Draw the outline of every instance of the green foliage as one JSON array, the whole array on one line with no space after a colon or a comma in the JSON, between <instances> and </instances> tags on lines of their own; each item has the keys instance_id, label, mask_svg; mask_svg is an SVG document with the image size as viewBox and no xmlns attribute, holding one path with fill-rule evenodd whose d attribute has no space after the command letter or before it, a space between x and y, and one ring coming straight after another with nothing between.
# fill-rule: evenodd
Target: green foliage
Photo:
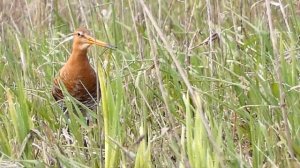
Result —
<instances>
[{"instance_id":1,"label":"green foliage","mask_svg":"<svg viewBox=\"0 0 300 168\"><path fill-rule=\"evenodd\" d=\"M201 1L197 0L175 1L106 1L102 3L94 1L22 1L12 1L4 0L0 8L0 94L0 167L16 166L35 167L137 167L258 167L299 167L300 151L300 143L299 54L299 6L295 5L296 1L284 1L273 2L271 6L272 19L267 18L266 1ZM63 42L66 36L79 26L89 27L93 36L117 46L115 51L90 46L89 53L90 62L98 73L102 97L97 110L91 111L72 97L63 89L69 119L60 108L51 95L52 82L59 69L68 58L71 48L71 42ZM87 125L82 109L86 111L91 120L91 124ZM215 33L216 38L209 41L208 37ZM270 21L272 23L274 34L270 30Z\"/></svg>"}]
</instances>

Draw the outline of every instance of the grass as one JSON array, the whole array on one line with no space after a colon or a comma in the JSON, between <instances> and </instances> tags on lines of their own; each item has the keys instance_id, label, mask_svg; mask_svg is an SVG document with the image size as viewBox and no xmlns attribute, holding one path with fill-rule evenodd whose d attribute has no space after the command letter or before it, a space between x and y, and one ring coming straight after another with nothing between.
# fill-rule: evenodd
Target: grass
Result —
<instances>
[{"instance_id":1,"label":"grass","mask_svg":"<svg viewBox=\"0 0 300 168\"><path fill-rule=\"evenodd\" d=\"M61 1L54 0L40 1L33 0L11 1L5 0L0 3L0 93L4 93L0 98L0 167L10 166L21 167L185 167L299 167L300 149L299 52L299 10L295 0L275 1L201 1L197 0L173 1L112 1ZM69 95L65 101L70 112L70 121L64 115L51 95L52 80L71 52L71 41L65 41L66 36L81 25L88 27L97 38L118 46L117 50L112 51L91 46L89 53L90 60L98 73L102 95L102 100L97 111L88 111L92 119L92 126L87 126L84 118L80 113L80 105ZM67 124L71 134L66 133ZM83 146L84 141L88 142L88 147Z\"/></svg>"}]
</instances>

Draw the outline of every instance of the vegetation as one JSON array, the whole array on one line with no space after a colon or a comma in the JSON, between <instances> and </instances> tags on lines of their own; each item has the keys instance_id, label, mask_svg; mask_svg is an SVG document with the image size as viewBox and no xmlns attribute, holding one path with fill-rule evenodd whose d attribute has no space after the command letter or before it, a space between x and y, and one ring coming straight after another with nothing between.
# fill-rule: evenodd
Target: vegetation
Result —
<instances>
[{"instance_id":1,"label":"vegetation","mask_svg":"<svg viewBox=\"0 0 300 168\"><path fill-rule=\"evenodd\" d=\"M300 149L299 48L300 16L296 0L269 1L237 1L231 0L211 1L207 0L157 1L132 0L116 1L47 0L43 1L31 0L10 1L2 0L0 6L0 93L4 93L0 98L0 167L10 166L21 167L134 167L138 168L151 167L282 167L300 167ZM86 125L84 116L74 114L80 111L72 97L67 96L65 102L70 112L69 121L51 96L52 81L59 69L67 59L71 50L71 41L64 40L80 25L89 28L95 37L118 46L115 51L92 46L88 55L98 73L102 95L102 100L97 111L89 111L92 121L91 125ZM88 146L84 148L84 141L88 142Z\"/></svg>"}]
</instances>

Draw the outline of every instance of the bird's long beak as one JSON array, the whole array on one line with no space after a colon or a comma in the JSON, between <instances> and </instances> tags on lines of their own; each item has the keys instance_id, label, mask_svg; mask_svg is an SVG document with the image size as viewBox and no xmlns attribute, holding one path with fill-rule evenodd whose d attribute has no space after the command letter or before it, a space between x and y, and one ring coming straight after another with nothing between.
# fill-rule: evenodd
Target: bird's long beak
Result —
<instances>
[{"instance_id":1,"label":"bird's long beak","mask_svg":"<svg viewBox=\"0 0 300 168\"><path fill-rule=\"evenodd\" d=\"M85 37L88 41L89 44L94 44L99 46L108 48L112 49L116 49L116 47L110 44L103 42L92 37L88 35L85 35Z\"/></svg>"}]
</instances>

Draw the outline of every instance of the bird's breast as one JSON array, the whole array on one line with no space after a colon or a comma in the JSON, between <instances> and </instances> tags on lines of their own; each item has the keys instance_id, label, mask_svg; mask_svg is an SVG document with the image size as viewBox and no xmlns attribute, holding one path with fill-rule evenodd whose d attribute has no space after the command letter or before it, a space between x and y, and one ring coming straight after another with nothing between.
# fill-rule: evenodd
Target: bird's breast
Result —
<instances>
[{"instance_id":1,"label":"bird's breast","mask_svg":"<svg viewBox=\"0 0 300 168\"><path fill-rule=\"evenodd\" d=\"M64 99L64 95L61 86L63 85L70 95L91 109L93 109L98 103L100 99L100 91L99 82L96 74L94 70L89 63L87 56L87 49L84 49L76 47L76 43L73 43L73 49L71 54L66 64L60 69L59 74L54 80L54 84L52 90L52 94L54 98L58 101Z\"/></svg>"},{"instance_id":2,"label":"bird's breast","mask_svg":"<svg viewBox=\"0 0 300 168\"><path fill-rule=\"evenodd\" d=\"M94 101L98 97L97 94L100 94L99 87L98 85L97 87L98 80L96 76L96 74L93 68L92 67L78 68L67 67L69 66L63 68L60 72L60 79L66 88L70 95L74 97L78 100L82 102L90 101Z\"/></svg>"},{"instance_id":3,"label":"bird's breast","mask_svg":"<svg viewBox=\"0 0 300 168\"><path fill-rule=\"evenodd\" d=\"M95 71L91 68L87 68L89 69L66 69L62 71L61 70L60 78L67 88L69 92L76 92L74 93L85 91L83 90L92 91L97 84L97 80Z\"/></svg>"}]
</instances>

